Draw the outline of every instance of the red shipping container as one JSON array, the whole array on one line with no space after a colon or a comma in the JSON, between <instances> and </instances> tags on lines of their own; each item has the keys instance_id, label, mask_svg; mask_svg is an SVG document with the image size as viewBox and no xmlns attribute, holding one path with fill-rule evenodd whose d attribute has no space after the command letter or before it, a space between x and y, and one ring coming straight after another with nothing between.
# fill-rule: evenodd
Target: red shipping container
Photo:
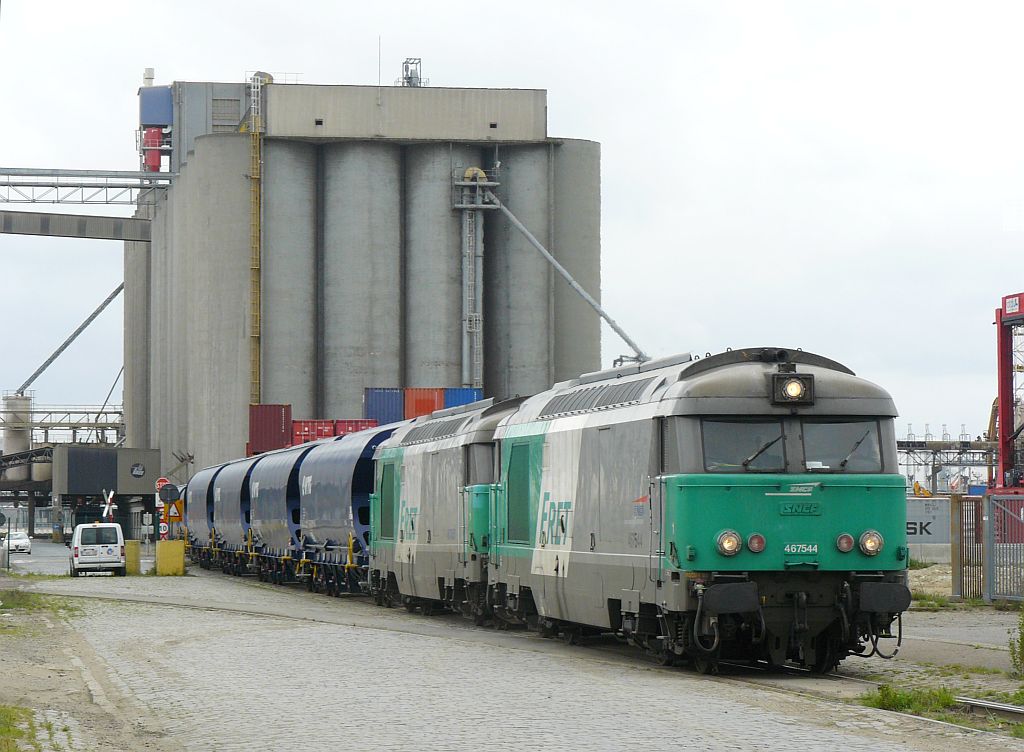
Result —
<instances>
[{"instance_id":1,"label":"red shipping container","mask_svg":"<svg viewBox=\"0 0 1024 752\"><path fill-rule=\"evenodd\" d=\"M410 419L431 413L444 408L444 388L405 388L404 395L405 418Z\"/></svg>"},{"instance_id":2,"label":"red shipping container","mask_svg":"<svg viewBox=\"0 0 1024 752\"><path fill-rule=\"evenodd\" d=\"M317 421L309 420L296 420L292 422L293 430L293 444L301 444L317 439L316 428Z\"/></svg>"},{"instance_id":3,"label":"red shipping container","mask_svg":"<svg viewBox=\"0 0 1024 752\"><path fill-rule=\"evenodd\" d=\"M334 423L335 436L341 436L372 428L377 427L378 423L375 419L351 419L347 420L336 420Z\"/></svg>"},{"instance_id":4,"label":"red shipping container","mask_svg":"<svg viewBox=\"0 0 1024 752\"><path fill-rule=\"evenodd\" d=\"M292 412L291 405L285 404L258 404L249 406L249 450L253 453L260 453L270 451L288 446L292 440Z\"/></svg>"},{"instance_id":5,"label":"red shipping container","mask_svg":"<svg viewBox=\"0 0 1024 752\"><path fill-rule=\"evenodd\" d=\"M323 438L335 436L334 429L334 420L318 420L314 421L315 425L314 429L316 438Z\"/></svg>"}]
</instances>

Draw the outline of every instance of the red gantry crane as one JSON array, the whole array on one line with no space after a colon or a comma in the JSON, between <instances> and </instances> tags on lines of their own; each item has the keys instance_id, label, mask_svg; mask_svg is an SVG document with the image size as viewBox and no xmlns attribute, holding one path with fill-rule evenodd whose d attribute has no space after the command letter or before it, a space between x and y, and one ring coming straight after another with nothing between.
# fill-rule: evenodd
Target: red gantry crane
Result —
<instances>
[{"instance_id":1,"label":"red gantry crane","mask_svg":"<svg viewBox=\"0 0 1024 752\"><path fill-rule=\"evenodd\" d=\"M1022 410L1024 391L1024 292L1003 297L1000 308L996 309L997 345L997 355L998 471L995 492L1001 494L1024 494L1024 439L1021 434L1024 429L1024 414Z\"/></svg>"}]
</instances>

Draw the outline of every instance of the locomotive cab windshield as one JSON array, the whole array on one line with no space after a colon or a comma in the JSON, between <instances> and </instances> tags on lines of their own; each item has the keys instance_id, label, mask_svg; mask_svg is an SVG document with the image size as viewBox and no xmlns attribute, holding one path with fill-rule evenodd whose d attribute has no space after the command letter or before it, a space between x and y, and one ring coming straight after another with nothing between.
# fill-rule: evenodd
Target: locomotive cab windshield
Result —
<instances>
[{"instance_id":1,"label":"locomotive cab windshield","mask_svg":"<svg viewBox=\"0 0 1024 752\"><path fill-rule=\"evenodd\" d=\"M700 419L704 468L707 472L724 473L784 472L833 473L878 473L883 471L883 462L880 420L851 417L768 419L739 419L732 417L708 417Z\"/></svg>"}]
</instances>

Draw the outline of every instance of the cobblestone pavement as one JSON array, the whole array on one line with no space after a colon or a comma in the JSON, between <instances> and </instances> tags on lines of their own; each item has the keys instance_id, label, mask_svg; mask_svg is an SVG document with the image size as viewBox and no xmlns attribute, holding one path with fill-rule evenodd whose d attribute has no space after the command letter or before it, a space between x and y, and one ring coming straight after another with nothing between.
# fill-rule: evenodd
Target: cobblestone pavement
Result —
<instances>
[{"instance_id":1,"label":"cobblestone pavement","mask_svg":"<svg viewBox=\"0 0 1024 752\"><path fill-rule=\"evenodd\" d=\"M969 744L976 749L1024 749L1017 741L889 713L650 666L632 652L571 647L532 635L475 628L453 617L432 618L375 608L364 599L334 599L203 572L187 578L93 578L32 583L33 588L53 592L159 601L164 604L82 600L84 614L71 622L105 668L111 686L162 716L168 738L191 750L303 749L308 751L355 747L372 750L409 749L618 749L640 745L655 749L722 749L841 748L855 750L947 750L951 744ZM239 613L203 609L202 604L232 608Z\"/></svg>"}]
</instances>

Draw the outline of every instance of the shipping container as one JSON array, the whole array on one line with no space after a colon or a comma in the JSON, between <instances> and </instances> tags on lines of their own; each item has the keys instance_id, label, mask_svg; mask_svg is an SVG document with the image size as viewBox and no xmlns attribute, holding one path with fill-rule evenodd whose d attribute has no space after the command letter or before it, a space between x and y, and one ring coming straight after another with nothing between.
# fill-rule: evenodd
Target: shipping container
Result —
<instances>
[{"instance_id":1,"label":"shipping container","mask_svg":"<svg viewBox=\"0 0 1024 752\"><path fill-rule=\"evenodd\" d=\"M334 423L334 436L342 436L371 428L377 427L378 423L373 419L351 419L347 420L336 420Z\"/></svg>"},{"instance_id":2,"label":"shipping container","mask_svg":"<svg viewBox=\"0 0 1024 752\"><path fill-rule=\"evenodd\" d=\"M314 421L315 425L314 429L316 438L322 438L333 437L335 434L335 421L331 420L319 420Z\"/></svg>"},{"instance_id":3,"label":"shipping container","mask_svg":"<svg viewBox=\"0 0 1024 752\"><path fill-rule=\"evenodd\" d=\"M404 418L409 419L429 414L444 407L444 388L406 388L405 392L404 409Z\"/></svg>"},{"instance_id":4,"label":"shipping container","mask_svg":"<svg viewBox=\"0 0 1024 752\"><path fill-rule=\"evenodd\" d=\"M444 407L448 408L460 406L472 403L483 399L482 389L476 388L460 388L446 388L444 391Z\"/></svg>"},{"instance_id":5,"label":"shipping container","mask_svg":"<svg viewBox=\"0 0 1024 752\"><path fill-rule=\"evenodd\" d=\"M292 443L292 437L293 425L291 404L257 404L249 407L249 450L253 453L261 453L285 447Z\"/></svg>"},{"instance_id":6,"label":"shipping container","mask_svg":"<svg viewBox=\"0 0 1024 752\"><path fill-rule=\"evenodd\" d=\"M317 425L318 421L312 420L296 420L292 422L293 428L293 445L302 444L317 439Z\"/></svg>"},{"instance_id":7,"label":"shipping container","mask_svg":"<svg viewBox=\"0 0 1024 752\"><path fill-rule=\"evenodd\" d=\"M381 425L399 422L404 419L404 397L403 390L398 388L367 388L364 392L364 418L375 420Z\"/></svg>"}]
</instances>

